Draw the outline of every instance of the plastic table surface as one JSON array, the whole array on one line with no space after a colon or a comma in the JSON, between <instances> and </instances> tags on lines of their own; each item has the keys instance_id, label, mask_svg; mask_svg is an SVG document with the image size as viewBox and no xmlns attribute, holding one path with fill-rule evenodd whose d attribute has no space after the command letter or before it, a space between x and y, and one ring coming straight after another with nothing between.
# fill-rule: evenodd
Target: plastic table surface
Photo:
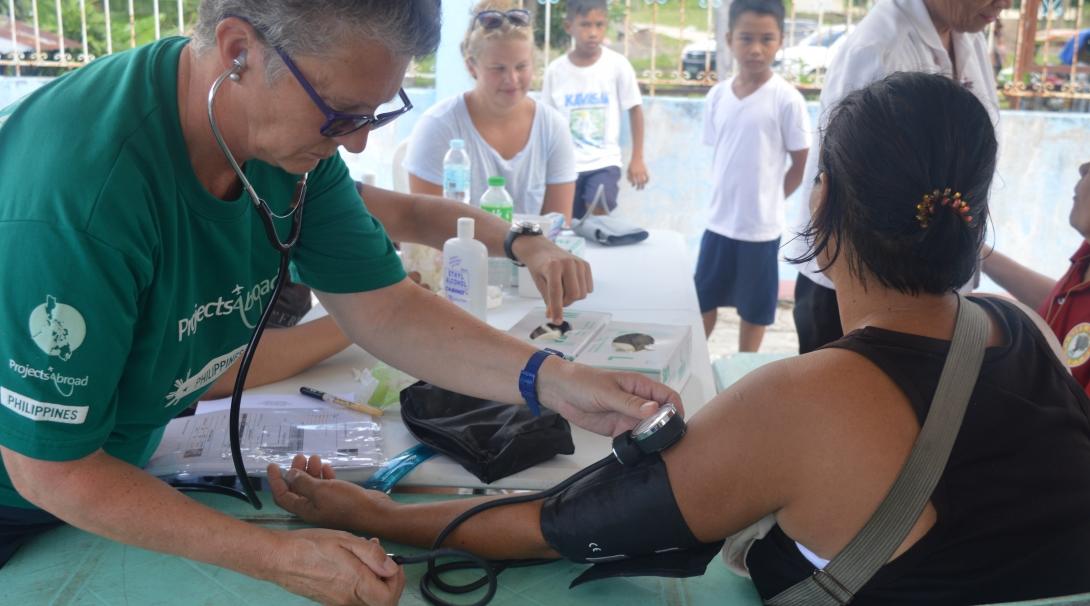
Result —
<instances>
[{"instance_id":1,"label":"plastic table surface","mask_svg":"<svg viewBox=\"0 0 1090 606\"><path fill-rule=\"evenodd\" d=\"M273 583L257 580L222 568L120 544L66 526L49 532L23 548L0 572L0 604L26 606L50 605L141 606L205 605L256 606L313 604L309 600L287 592ZM568 585L586 566L567 562L505 571L499 577L500 587L492 603L497 606L511 605L552 606L563 604L598 606L642 604L698 605L703 604L755 605L761 603L749 581L733 575L717 557L703 577L685 579L635 578L601 580L569 590ZM271 528L300 528L306 525L274 505L269 494L261 494L266 508L258 511L236 499L215 495L193 495L196 499L239 518ZM416 606L426 604L417 587L426 564L406 566L407 584L400 604ZM417 502L441 497L429 495L397 495L397 500ZM449 598L457 603L468 603L483 596L483 590L472 594ZM390 553L407 553L418 551L393 544L383 544ZM471 578L467 572L465 577L450 577L463 582Z\"/></svg>"}]
</instances>

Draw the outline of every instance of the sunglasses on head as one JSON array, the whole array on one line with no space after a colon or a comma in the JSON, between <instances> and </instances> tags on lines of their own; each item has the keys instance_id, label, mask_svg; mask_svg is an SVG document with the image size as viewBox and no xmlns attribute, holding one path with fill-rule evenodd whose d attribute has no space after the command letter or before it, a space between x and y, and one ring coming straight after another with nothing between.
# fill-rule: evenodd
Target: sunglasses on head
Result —
<instances>
[{"instance_id":1,"label":"sunglasses on head","mask_svg":"<svg viewBox=\"0 0 1090 606\"><path fill-rule=\"evenodd\" d=\"M530 25L532 20L530 12L524 9L513 9L505 12L495 10L487 10L479 12L475 16L475 23L484 29L489 30L501 27L505 20L516 27L525 27Z\"/></svg>"}]
</instances>

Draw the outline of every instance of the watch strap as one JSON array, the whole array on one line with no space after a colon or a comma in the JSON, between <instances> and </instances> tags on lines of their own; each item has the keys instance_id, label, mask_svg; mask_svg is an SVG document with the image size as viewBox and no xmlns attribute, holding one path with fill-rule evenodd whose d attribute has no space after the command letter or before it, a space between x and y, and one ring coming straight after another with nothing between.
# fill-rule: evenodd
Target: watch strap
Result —
<instances>
[{"instance_id":1,"label":"watch strap","mask_svg":"<svg viewBox=\"0 0 1090 606\"><path fill-rule=\"evenodd\" d=\"M531 226L525 225L515 224L507 233L504 240L504 253L516 266L523 267L526 265L518 259L513 250L513 244L516 238L526 235L536 236L543 235L541 231Z\"/></svg>"},{"instance_id":2,"label":"watch strap","mask_svg":"<svg viewBox=\"0 0 1090 606\"><path fill-rule=\"evenodd\" d=\"M520 393L534 416L541 416L541 406L537 394L537 379L539 370L545 359L552 355L564 358L561 352L548 348L534 352L519 375L518 385Z\"/></svg>"}]
</instances>

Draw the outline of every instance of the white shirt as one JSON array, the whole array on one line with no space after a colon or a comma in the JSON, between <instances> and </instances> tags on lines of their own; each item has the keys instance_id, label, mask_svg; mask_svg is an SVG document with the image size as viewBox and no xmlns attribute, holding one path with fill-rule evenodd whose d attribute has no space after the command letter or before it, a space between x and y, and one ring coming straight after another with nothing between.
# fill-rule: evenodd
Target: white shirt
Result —
<instances>
[{"instance_id":1,"label":"white shirt","mask_svg":"<svg viewBox=\"0 0 1090 606\"><path fill-rule=\"evenodd\" d=\"M558 110L569 124L574 145L577 172L585 172L612 166L622 167L622 155L619 143L621 114L642 103L634 69L623 55L602 46L600 56L591 66L578 67L565 55L555 60L548 66L544 78L541 100Z\"/></svg>"},{"instance_id":2,"label":"white shirt","mask_svg":"<svg viewBox=\"0 0 1090 606\"><path fill-rule=\"evenodd\" d=\"M755 92L742 99L737 98L732 89L733 78L714 86L706 97L703 134L703 143L714 147L713 166L714 186L708 230L733 239L754 242L772 241L781 236L785 223L784 178L787 170L788 152L810 148L811 126L803 96L780 76L775 74Z\"/></svg>"},{"instance_id":3,"label":"white shirt","mask_svg":"<svg viewBox=\"0 0 1090 606\"><path fill-rule=\"evenodd\" d=\"M896 72L915 72L941 74L960 82L980 100L990 115L994 124L998 124L999 100L985 36L981 32L976 34L952 32L952 40L957 67L957 75L923 0L879 0L832 58L820 99L821 107L817 146L809 156L802 189L803 200L807 202L802 224L793 227L793 233L802 233L810 219L808 202L817 173L821 132L827 123L829 110L848 94ZM812 261L798 268L811 280L828 288L835 288L824 274L818 272L818 265ZM809 244L802 238L793 238L785 251L787 257L797 257L805 253Z\"/></svg>"},{"instance_id":4,"label":"white shirt","mask_svg":"<svg viewBox=\"0 0 1090 606\"><path fill-rule=\"evenodd\" d=\"M507 182L505 188L514 200L514 213L540 215L547 185L574 182L577 178L571 141L566 122L554 109L535 101L535 112L529 138L525 147L509 159L505 159L483 139L473 124L464 100L464 95L460 94L435 104L422 115L414 128L403 166L410 173L430 183L441 184L443 158L449 148L449 140L456 138L463 139L471 162L470 201L475 206L479 206L479 199L487 189L488 176L503 176Z\"/></svg>"}]
</instances>

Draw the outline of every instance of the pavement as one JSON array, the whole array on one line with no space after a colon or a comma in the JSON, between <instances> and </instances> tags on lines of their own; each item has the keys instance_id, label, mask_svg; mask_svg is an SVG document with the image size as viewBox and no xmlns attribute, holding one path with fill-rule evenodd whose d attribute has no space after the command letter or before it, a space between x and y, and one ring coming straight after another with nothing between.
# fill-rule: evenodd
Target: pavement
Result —
<instances>
[{"instance_id":1,"label":"pavement","mask_svg":"<svg viewBox=\"0 0 1090 606\"><path fill-rule=\"evenodd\" d=\"M794 304L793 300L781 298L777 306L774 324L768 327L759 351L763 353L798 353L798 339L792 314ZM716 326L708 340L708 348L712 361L738 351L738 339L740 318L734 308L720 308Z\"/></svg>"}]
</instances>

